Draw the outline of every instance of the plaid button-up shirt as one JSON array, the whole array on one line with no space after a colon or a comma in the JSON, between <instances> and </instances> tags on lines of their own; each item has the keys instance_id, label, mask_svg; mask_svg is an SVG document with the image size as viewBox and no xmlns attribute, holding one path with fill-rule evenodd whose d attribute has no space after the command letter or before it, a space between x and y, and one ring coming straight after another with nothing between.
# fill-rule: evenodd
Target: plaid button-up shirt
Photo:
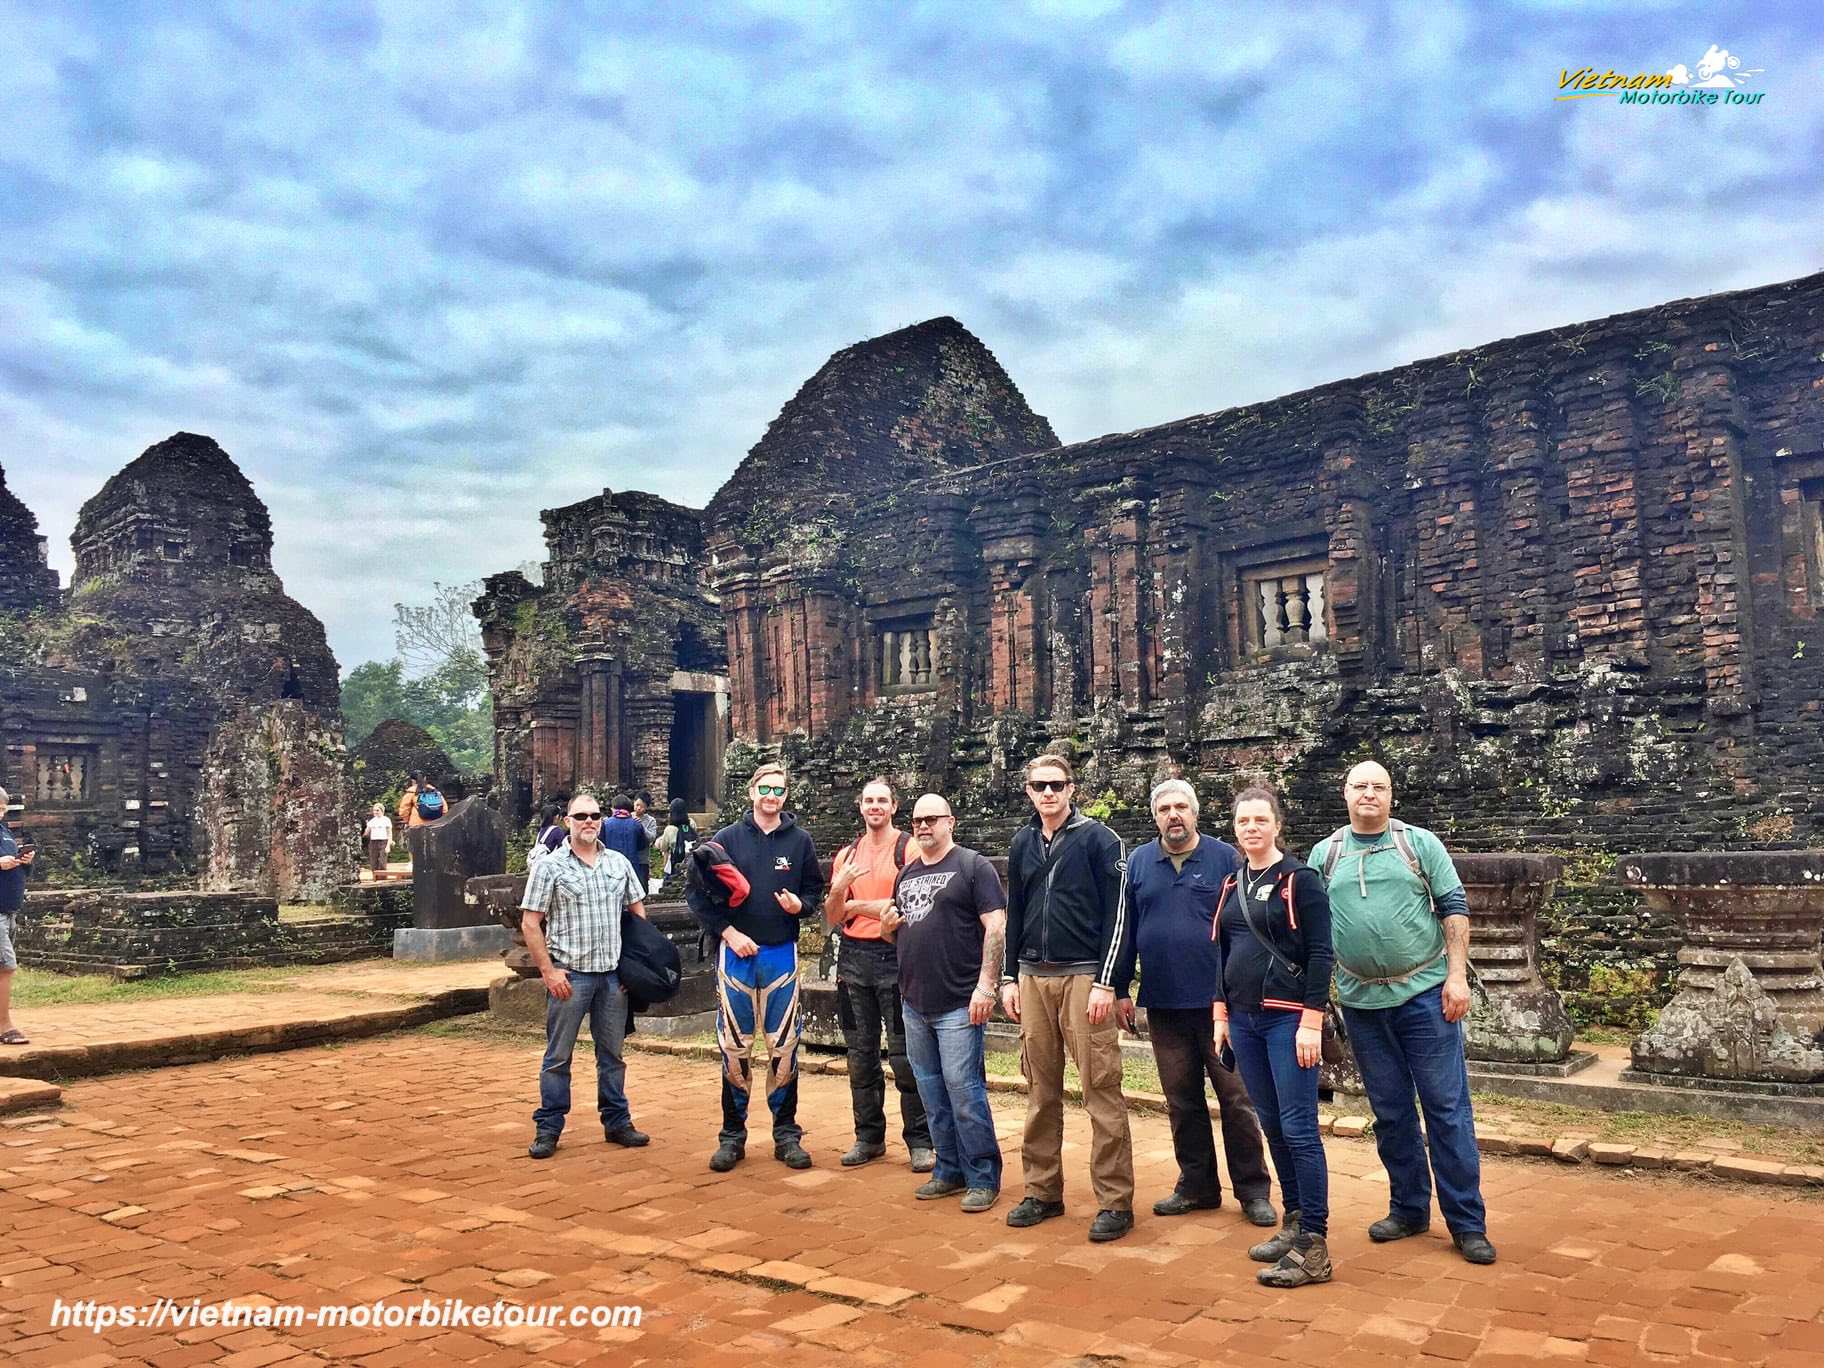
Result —
<instances>
[{"instance_id":1,"label":"plaid button-up shirt","mask_svg":"<svg viewBox=\"0 0 1824 1368\"><path fill-rule=\"evenodd\" d=\"M577 857L569 841L533 865L522 901L522 909L544 914L546 944L554 966L584 973L606 973L617 968L621 950L621 919L625 906L641 900L642 890L632 865L619 853L599 847L593 868Z\"/></svg>"}]
</instances>

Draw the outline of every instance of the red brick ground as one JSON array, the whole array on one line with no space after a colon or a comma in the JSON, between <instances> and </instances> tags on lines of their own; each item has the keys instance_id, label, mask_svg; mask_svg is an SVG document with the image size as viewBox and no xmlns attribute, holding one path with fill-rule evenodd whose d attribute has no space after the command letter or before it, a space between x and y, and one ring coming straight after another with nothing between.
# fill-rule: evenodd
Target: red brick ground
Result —
<instances>
[{"instance_id":1,"label":"red brick ground","mask_svg":"<svg viewBox=\"0 0 1824 1368\"><path fill-rule=\"evenodd\" d=\"M1089 1246L1085 1118L1073 1110L1067 1126L1068 1217L1026 1232L1009 1231L1001 1220L1018 1191L1019 1098L996 1099L1009 1165L1009 1192L991 1214L965 1218L952 1203L917 1203L897 1144L889 1160L848 1172L834 1162L850 1140L846 1082L807 1075L801 1109L817 1168L794 1174L773 1161L760 1131L746 1163L726 1177L706 1171L719 1113L712 1065L645 1055L629 1056L636 1117L655 1139L644 1152L607 1148L586 1109L551 1162L525 1159L538 1051L529 1044L411 1035L74 1083L62 1111L0 1122L0 1356L8 1365L366 1363L673 1363L751 1365L763 1354L788 1364L1048 1364L1080 1358L1137 1363L1475 1364L1824 1364L1824 1202L1804 1195L1513 1160L1487 1160L1486 1185L1501 1264L1471 1269L1436 1235L1377 1248L1361 1232L1386 1204L1371 1143L1332 1140L1334 1284L1287 1294L1257 1288L1243 1250L1259 1235L1230 1210L1167 1221L1144 1211L1175 1176L1163 1117L1134 1118L1143 1215L1134 1235L1110 1246ZM643 1307L639 1330L50 1330L52 1298L141 1303L159 1296L301 1304L454 1298ZM578 1060L579 1095L590 1094L589 1065Z\"/></svg>"}]
</instances>

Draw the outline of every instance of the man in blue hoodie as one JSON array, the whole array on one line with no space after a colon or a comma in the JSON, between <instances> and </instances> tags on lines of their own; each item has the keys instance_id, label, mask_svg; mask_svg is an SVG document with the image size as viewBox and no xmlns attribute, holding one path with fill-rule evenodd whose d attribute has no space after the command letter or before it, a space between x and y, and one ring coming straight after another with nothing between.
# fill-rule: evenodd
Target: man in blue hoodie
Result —
<instances>
[{"instance_id":1,"label":"man in blue hoodie","mask_svg":"<svg viewBox=\"0 0 1824 1368\"><path fill-rule=\"evenodd\" d=\"M712 837L749 885L748 895L732 908L692 886L689 905L717 947L723 1121L718 1148L709 1163L712 1171L727 1172L744 1158L755 1034L764 1030L768 1043L767 1103L772 1112L775 1157L796 1170L812 1166L796 1119L799 1035L797 938L801 918L819 915L826 885L812 840L784 808L789 780L782 765L764 762L749 782L750 812Z\"/></svg>"}]
</instances>

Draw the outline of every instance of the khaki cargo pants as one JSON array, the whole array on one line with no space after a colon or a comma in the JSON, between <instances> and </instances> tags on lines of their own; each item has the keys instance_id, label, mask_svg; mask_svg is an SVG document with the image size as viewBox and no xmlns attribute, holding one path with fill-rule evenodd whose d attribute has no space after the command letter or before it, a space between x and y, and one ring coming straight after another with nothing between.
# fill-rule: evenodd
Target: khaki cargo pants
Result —
<instances>
[{"instance_id":1,"label":"khaki cargo pants","mask_svg":"<svg viewBox=\"0 0 1824 1368\"><path fill-rule=\"evenodd\" d=\"M1063 1084L1066 1053L1077 1068L1092 1129L1091 1181L1099 1210L1131 1211L1135 1187L1131 1135L1122 1090L1122 1065L1118 1028L1112 1012L1103 1025L1091 1026L1086 1013L1093 977L1087 974L1053 977L1020 974L1021 1067L1029 1088L1022 1154L1026 1195L1046 1201L1062 1201Z\"/></svg>"}]
</instances>

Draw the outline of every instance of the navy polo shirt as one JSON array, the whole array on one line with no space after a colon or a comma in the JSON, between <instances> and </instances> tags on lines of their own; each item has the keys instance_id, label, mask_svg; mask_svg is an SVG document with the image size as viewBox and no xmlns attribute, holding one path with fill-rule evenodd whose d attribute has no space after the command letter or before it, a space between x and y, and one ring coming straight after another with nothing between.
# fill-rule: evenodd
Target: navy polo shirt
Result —
<instances>
[{"instance_id":1,"label":"navy polo shirt","mask_svg":"<svg viewBox=\"0 0 1824 1368\"><path fill-rule=\"evenodd\" d=\"M1157 838L1135 850L1127 860L1128 902L1133 911L1140 977L1139 1005L1147 1008L1182 1009L1211 1007L1220 970L1219 946L1211 939L1213 917L1223 884L1240 866L1239 854L1234 847L1203 832L1196 848L1177 870Z\"/></svg>"}]
</instances>

